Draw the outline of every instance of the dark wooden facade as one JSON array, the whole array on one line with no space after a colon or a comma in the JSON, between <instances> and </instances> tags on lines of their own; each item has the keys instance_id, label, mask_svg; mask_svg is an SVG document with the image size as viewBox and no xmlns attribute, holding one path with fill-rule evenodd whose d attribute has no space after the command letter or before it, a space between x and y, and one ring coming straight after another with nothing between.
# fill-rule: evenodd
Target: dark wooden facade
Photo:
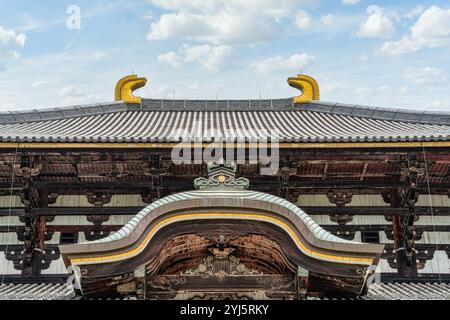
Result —
<instances>
[{"instance_id":1,"label":"dark wooden facade","mask_svg":"<svg viewBox=\"0 0 450 320\"><path fill-rule=\"evenodd\" d=\"M296 149L284 148L280 149L281 167L276 176L260 176L258 165L239 165L237 174L250 179L251 189L277 195L293 202L302 194L326 195L335 207L303 207L307 213L329 215L340 224L324 227L333 233L351 239L355 232L369 230L385 232L387 237L394 240L394 245L387 245L383 256L398 272L397 279L418 277L418 269L428 260L432 258L435 250L440 250L450 254L450 244L435 243L415 244L426 231L450 232L449 225L427 226L415 225L418 216L449 216L449 207L414 206L418 196L426 197L430 194L448 197L449 191L450 154L448 148L433 147L383 148L354 148L343 149L325 148ZM19 195L24 206L0 209L0 216L18 216L23 223L20 227L0 226L0 232L15 232L23 245L0 245L0 250L6 251L6 258L14 262L14 266L28 279L46 279L42 273L51 263L59 258L58 246L45 244L55 232L74 233L83 232L88 240L99 239L119 229L122 225L104 225L112 215L134 215L138 208L106 207L113 194L130 194L140 195L146 204L164 196L192 189L192 180L206 174L206 165L172 165L170 157L170 149L89 149L87 145L85 149L3 149L0 155L0 191L2 196ZM47 207L61 195L86 195L93 208ZM374 206L356 207L349 206L353 196L363 194L380 195L389 206ZM86 214L93 225L46 225L56 216L66 216ZM385 215L386 225L349 225L353 216Z\"/></svg>"}]
</instances>

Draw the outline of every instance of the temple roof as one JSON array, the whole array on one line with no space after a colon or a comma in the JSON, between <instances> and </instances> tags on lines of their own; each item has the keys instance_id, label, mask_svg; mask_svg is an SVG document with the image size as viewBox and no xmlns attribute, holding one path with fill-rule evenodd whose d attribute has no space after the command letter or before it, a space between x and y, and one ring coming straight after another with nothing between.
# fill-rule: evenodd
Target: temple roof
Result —
<instances>
[{"instance_id":1,"label":"temple roof","mask_svg":"<svg viewBox=\"0 0 450 320\"><path fill-rule=\"evenodd\" d=\"M342 104L319 101L297 104L291 98L272 100L168 100L142 99L142 104L128 104L123 101L90 105L16 112L0 112L0 142L153 142L157 143L178 142L183 140L209 142L221 139L229 141L255 141L262 136L275 134L280 142L387 142L450 141L450 113L421 112Z\"/></svg>"}]
</instances>

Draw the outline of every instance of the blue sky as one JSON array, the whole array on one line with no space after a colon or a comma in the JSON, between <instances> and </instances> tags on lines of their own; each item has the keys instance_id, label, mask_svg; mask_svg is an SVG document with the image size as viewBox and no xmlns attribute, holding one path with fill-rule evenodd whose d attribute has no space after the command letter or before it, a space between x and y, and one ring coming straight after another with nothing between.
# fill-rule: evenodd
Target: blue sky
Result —
<instances>
[{"instance_id":1,"label":"blue sky","mask_svg":"<svg viewBox=\"0 0 450 320\"><path fill-rule=\"evenodd\" d=\"M97 0L83 1L63 1L59 0L35 1L28 0L0 1L0 110L17 110L112 101L115 82L123 76L132 72L149 78L149 84L138 93L147 98L179 98L221 99L274 98L293 96L297 92L287 85L286 78L301 72L315 77L320 84L322 100L398 108L444 111L450 111L450 1L286 0L138 0L116 1ZM74 7L80 10L80 29L74 28L76 19Z\"/></svg>"}]
</instances>

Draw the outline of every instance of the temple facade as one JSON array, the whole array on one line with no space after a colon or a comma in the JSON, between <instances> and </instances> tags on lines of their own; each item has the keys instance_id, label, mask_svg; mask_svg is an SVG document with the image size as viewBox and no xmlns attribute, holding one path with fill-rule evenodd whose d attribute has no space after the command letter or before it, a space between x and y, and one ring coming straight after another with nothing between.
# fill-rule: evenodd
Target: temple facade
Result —
<instances>
[{"instance_id":1,"label":"temple facade","mask_svg":"<svg viewBox=\"0 0 450 320\"><path fill-rule=\"evenodd\" d=\"M147 84L147 79L130 76L120 80L116 88L114 102L91 105L0 114L0 271L2 286L56 284L72 279L76 289L73 294L85 297L130 296L142 299L263 299L300 299L310 297L361 297L367 294L369 282L413 284L450 281L450 114L410 111L325 102L320 100L319 86L314 79L302 75L288 79L290 85L303 91L299 97L268 100L166 100L135 97L132 91Z\"/></svg>"}]
</instances>

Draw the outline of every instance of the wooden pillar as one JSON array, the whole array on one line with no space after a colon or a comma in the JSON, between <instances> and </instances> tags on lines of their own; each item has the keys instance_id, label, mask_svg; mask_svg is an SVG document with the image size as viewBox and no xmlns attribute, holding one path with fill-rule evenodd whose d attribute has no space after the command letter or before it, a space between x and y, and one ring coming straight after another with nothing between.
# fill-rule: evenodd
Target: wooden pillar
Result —
<instances>
[{"instance_id":1,"label":"wooden pillar","mask_svg":"<svg viewBox=\"0 0 450 320\"><path fill-rule=\"evenodd\" d=\"M39 216L37 223L38 225L36 246L41 250L45 250L45 244L46 222L46 217L46 215ZM39 209L46 209L48 206L48 190L39 190L38 193L39 194L39 198L38 205Z\"/></svg>"},{"instance_id":2,"label":"wooden pillar","mask_svg":"<svg viewBox=\"0 0 450 320\"><path fill-rule=\"evenodd\" d=\"M37 190L29 187L29 180L25 186L22 195L22 200L25 205L25 214L23 218L25 223L24 247L25 245L22 275L28 278L36 278L40 276L45 256L45 244L46 222L46 216L35 216L31 213L31 209L38 208L44 209L48 207L48 194L47 190Z\"/></svg>"},{"instance_id":3,"label":"wooden pillar","mask_svg":"<svg viewBox=\"0 0 450 320\"><path fill-rule=\"evenodd\" d=\"M309 271L300 267L298 267L298 269L296 277L296 286L297 300L306 300L308 295L309 277Z\"/></svg>"},{"instance_id":4,"label":"wooden pillar","mask_svg":"<svg viewBox=\"0 0 450 320\"><path fill-rule=\"evenodd\" d=\"M392 217L393 229L393 234L395 251L397 270L399 277L404 278L415 278L418 276L416 259L416 254L413 245L413 238L412 229L414 221L414 211L412 207L408 215L404 216L396 215ZM403 190L393 189L390 196L391 206L396 208L400 207L404 207L408 205L404 200L406 194Z\"/></svg>"}]
</instances>

